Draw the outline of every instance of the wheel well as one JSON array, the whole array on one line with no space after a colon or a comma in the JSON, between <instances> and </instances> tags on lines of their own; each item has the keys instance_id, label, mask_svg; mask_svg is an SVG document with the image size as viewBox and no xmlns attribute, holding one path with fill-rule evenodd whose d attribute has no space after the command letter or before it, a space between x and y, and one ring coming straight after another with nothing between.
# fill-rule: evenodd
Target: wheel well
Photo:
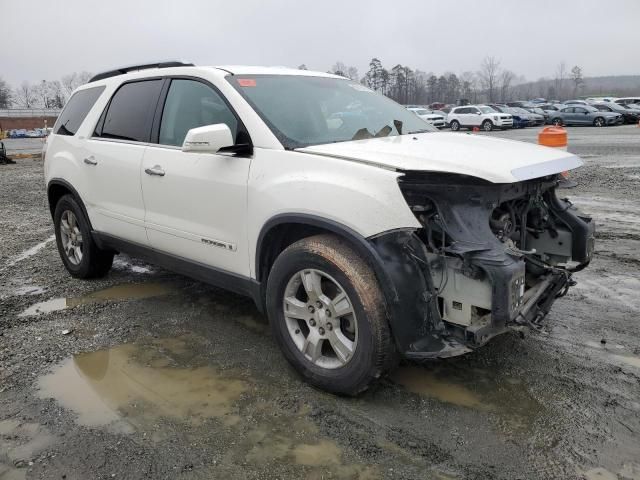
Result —
<instances>
[{"instance_id":1,"label":"wheel well","mask_svg":"<svg viewBox=\"0 0 640 480\"><path fill-rule=\"evenodd\" d=\"M55 183L50 185L47 192L50 212L53 217L57 203L64 195L69 194L73 195L75 193L73 191L64 185L57 183Z\"/></svg>"},{"instance_id":2,"label":"wheel well","mask_svg":"<svg viewBox=\"0 0 640 480\"><path fill-rule=\"evenodd\" d=\"M260 243L261 247L257 263L258 280L265 285L267 278L272 266L279 254L292 244L304 238L325 233L334 233L329 230L317 226L299 223L284 223L276 225L265 234Z\"/></svg>"}]
</instances>

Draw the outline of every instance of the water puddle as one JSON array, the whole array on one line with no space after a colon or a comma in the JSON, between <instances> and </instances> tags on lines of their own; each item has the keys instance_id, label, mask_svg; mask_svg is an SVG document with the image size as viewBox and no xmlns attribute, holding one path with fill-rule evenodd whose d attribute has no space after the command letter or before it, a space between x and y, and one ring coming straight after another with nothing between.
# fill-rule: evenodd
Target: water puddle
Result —
<instances>
[{"instance_id":1,"label":"water puddle","mask_svg":"<svg viewBox=\"0 0 640 480\"><path fill-rule=\"evenodd\" d=\"M144 299L164 295L171 293L172 289L167 285L155 283L141 283L139 284L123 284L97 291L80 297L55 298L34 304L18 315L21 317L39 315L74 307L80 305L109 301L122 301Z\"/></svg>"},{"instance_id":2,"label":"water puddle","mask_svg":"<svg viewBox=\"0 0 640 480\"><path fill-rule=\"evenodd\" d=\"M508 430L515 429L529 428L543 410L542 404L530 394L525 384L520 379L511 377L502 377L497 373L477 368L459 367L449 364L426 367L411 365L399 368L391 375L391 380L408 390L421 396L435 399L441 402L482 412L494 413L503 419Z\"/></svg>"},{"instance_id":3,"label":"water puddle","mask_svg":"<svg viewBox=\"0 0 640 480\"><path fill-rule=\"evenodd\" d=\"M111 426L121 431L129 432L135 430L137 417L145 419L161 417L167 417L199 422L207 418L221 418L231 414L231 407L247 389L246 381L228 377L209 367L177 368L170 365L175 362L160 349L150 347L142 349L132 343L110 349L76 355L62 363L54 372L39 380L40 398L55 398L60 404L76 413L78 423L85 426ZM189 349L176 350L174 340L165 346L177 357Z\"/></svg>"},{"instance_id":4,"label":"water puddle","mask_svg":"<svg viewBox=\"0 0 640 480\"><path fill-rule=\"evenodd\" d=\"M217 467L235 469L248 464L271 470L283 466L297 465L302 471L298 478L319 479L323 478L368 480L380 477L378 468L345 460L345 448L320 434L316 425L306 418L310 411L308 406L288 403L284 404L271 397L269 385L256 386L256 382L245 374L216 368L207 363L197 352L206 346L195 336L151 340L145 344L127 344L99 351L79 354L66 360L38 381L38 394L42 399L52 398L76 415L76 423L91 428L104 429L123 434L142 434L153 442L164 442L176 435L172 430L165 430L166 420L181 423L195 435L201 429L206 430L205 439L214 429L216 438L229 446Z\"/></svg>"},{"instance_id":5,"label":"water puddle","mask_svg":"<svg viewBox=\"0 0 640 480\"><path fill-rule=\"evenodd\" d=\"M630 356L616 355L612 355L613 359L615 360L637 368L640 368L640 357Z\"/></svg>"},{"instance_id":6,"label":"water puddle","mask_svg":"<svg viewBox=\"0 0 640 480\"><path fill-rule=\"evenodd\" d=\"M417 366L408 366L396 370L391 377L394 382L403 386L410 392L418 394L422 396L431 397L443 402L479 410L488 410L490 406L483 401L479 395L462 384L456 384L440 378L433 372Z\"/></svg>"}]
</instances>

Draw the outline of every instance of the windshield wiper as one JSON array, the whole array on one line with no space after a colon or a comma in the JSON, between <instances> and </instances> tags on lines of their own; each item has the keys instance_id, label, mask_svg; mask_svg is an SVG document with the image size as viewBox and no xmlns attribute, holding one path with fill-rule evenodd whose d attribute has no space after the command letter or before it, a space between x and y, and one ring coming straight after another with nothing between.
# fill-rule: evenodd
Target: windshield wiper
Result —
<instances>
[{"instance_id":1,"label":"windshield wiper","mask_svg":"<svg viewBox=\"0 0 640 480\"><path fill-rule=\"evenodd\" d=\"M418 130L407 132L407 134L412 134L425 133L432 132L432 130L430 129L420 129Z\"/></svg>"},{"instance_id":2,"label":"windshield wiper","mask_svg":"<svg viewBox=\"0 0 640 480\"><path fill-rule=\"evenodd\" d=\"M388 125L386 125L377 132L374 136L375 138L386 137L387 137L392 130L392 129L393 128Z\"/></svg>"},{"instance_id":3,"label":"windshield wiper","mask_svg":"<svg viewBox=\"0 0 640 480\"><path fill-rule=\"evenodd\" d=\"M355 132L355 133L353 137L352 136L352 140L359 140L372 138L374 136L366 129L368 128L362 128Z\"/></svg>"}]
</instances>

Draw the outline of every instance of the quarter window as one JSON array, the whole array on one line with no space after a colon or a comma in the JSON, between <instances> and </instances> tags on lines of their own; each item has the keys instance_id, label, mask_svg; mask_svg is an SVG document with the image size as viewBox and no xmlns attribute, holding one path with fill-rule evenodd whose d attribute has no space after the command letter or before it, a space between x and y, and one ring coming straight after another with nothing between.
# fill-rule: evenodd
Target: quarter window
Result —
<instances>
[{"instance_id":1,"label":"quarter window","mask_svg":"<svg viewBox=\"0 0 640 480\"><path fill-rule=\"evenodd\" d=\"M181 146L187 133L190 129L202 126L223 123L227 125L231 131L233 138L235 138L238 125L236 117L218 93L208 86L198 81L182 79L174 79L171 83L164 106L159 135L159 143L164 145Z\"/></svg>"},{"instance_id":2,"label":"quarter window","mask_svg":"<svg viewBox=\"0 0 640 480\"><path fill-rule=\"evenodd\" d=\"M100 86L81 90L74 93L68 102L55 125L53 130L56 134L72 136L75 135L80 126L91 109L106 87Z\"/></svg>"},{"instance_id":3,"label":"quarter window","mask_svg":"<svg viewBox=\"0 0 640 480\"><path fill-rule=\"evenodd\" d=\"M142 142L149 142L152 118L162 86L163 81L158 79L123 84L116 92L112 98L105 116L101 131L98 136L108 138Z\"/></svg>"}]
</instances>

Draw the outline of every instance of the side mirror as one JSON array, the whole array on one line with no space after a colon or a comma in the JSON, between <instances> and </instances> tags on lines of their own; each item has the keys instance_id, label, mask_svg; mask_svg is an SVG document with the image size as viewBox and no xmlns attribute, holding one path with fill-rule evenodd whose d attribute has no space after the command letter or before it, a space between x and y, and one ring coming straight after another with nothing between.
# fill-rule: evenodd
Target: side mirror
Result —
<instances>
[{"instance_id":1,"label":"side mirror","mask_svg":"<svg viewBox=\"0 0 640 480\"><path fill-rule=\"evenodd\" d=\"M190 129L186 135L182 147L182 152L217 153L220 149L233 146L234 142L231 131L226 124L214 124Z\"/></svg>"}]
</instances>

